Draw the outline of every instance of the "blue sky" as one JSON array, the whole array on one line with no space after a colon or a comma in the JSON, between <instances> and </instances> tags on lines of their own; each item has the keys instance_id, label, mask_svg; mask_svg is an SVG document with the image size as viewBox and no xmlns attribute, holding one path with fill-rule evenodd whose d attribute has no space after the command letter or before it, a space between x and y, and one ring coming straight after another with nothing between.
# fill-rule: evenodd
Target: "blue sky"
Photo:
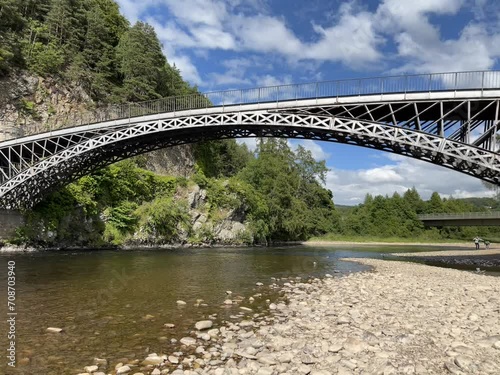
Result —
<instances>
[{"instance_id":1,"label":"blue sky","mask_svg":"<svg viewBox=\"0 0 500 375\"><path fill-rule=\"evenodd\" d=\"M215 91L227 89L406 73L420 73L491 69L497 68L500 55L500 4L495 0L377 0L361 1L313 0L118 0L122 12L132 23L140 19L153 25L162 43L168 60L179 68L184 78L204 91ZM423 162L358 147L326 143L301 142L319 159L325 159L330 169L327 185L334 193L334 202L341 204L356 204L361 202L365 194L391 194L415 186L424 198L428 198L433 191L458 197L491 195L477 179Z\"/></svg>"}]
</instances>

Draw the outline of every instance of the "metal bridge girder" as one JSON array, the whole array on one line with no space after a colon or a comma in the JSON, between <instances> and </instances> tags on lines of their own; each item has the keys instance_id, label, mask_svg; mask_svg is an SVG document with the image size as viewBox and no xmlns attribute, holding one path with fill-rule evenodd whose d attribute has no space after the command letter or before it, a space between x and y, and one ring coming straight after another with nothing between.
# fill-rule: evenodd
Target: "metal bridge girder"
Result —
<instances>
[{"instance_id":1,"label":"metal bridge girder","mask_svg":"<svg viewBox=\"0 0 500 375\"><path fill-rule=\"evenodd\" d=\"M111 163L135 155L163 147L212 139L252 137L278 137L301 138L344 143L383 150L434 163L484 180L498 185L500 172L497 138L500 128L500 71L478 71L386 77L311 83L209 93L167 98L141 103L130 103L102 108L83 113L70 113L67 118L50 118L55 122L49 126L53 131L0 142L0 207L13 208L32 205L41 199L48 191ZM0 120L0 137L14 133L15 127L4 126ZM63 128L69 125L79 125L72 128Z\"/></svg>"},{"instance_id":2,"label":"metal bridge girder","mask_svg":"<svg viewBox=\"0 0 500 375\"><path fill-rule=\"evenodd\" d=\"M177 117L167 116L157 120L138 119L125 125L111 126L90 131L86 128L74 128L73 133L41 137L23 143L22 139L3 148L0 142L0 155L17 155L7 161L12 164L2 167L0 191L0 208L16 208L33 205L51 188L69 182L82 175L81 171L88 173L118 160L162 147L208 139L255 137L268 136L294 138L305 138L358 145L401 154L447 167L496 184L500 184L500 157L498 153L405 126L395 126L392 119L387 123L380 123L348 117L338 117L330 114L331 109L322 109L319 115L315 113L318 107L309 107L296 112L288 109L281 111L257 110L205 114ZM40 151L35 155L30 155L35 149Z\"/></svg>"}]
</instances>

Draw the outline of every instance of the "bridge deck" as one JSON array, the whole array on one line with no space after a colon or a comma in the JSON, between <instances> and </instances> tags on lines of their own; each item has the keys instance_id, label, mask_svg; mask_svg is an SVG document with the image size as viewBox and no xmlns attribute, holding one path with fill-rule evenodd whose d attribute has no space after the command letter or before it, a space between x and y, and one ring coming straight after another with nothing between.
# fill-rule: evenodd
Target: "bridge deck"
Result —
<instances>
[{"instance_id":1,"label":"bridge deck","mask_svg":"<svg viewBox=\"0 0 500 375\"><path fill-rule=\"evenodd\" d=\"M409 106L401 108L406 101L416 101L421 102L420 106L426 106L425 102L445 99L449 102L442 109L429 103L426 108L419 108L419 116L425 116L420 120L440 118L441 112L447 113L455 107L455 111L467 112L466 100L481 98L500 98L500 89L476 89L474 90L458 90L448 91L359 95L352 95L348 96L269 101L265 101L241 104L233 103L209 106L202 108L189 109L141 115L76 126L68 126L55 130L27 136L6 141L0 143L1 147L38 140L48 137L59 136L72 133L126 125L138 122L150 121L208 114L230 113L246 111L300 111L302 107L312 114L319 114L322 107L331 107L328 112L322 111L323 115L335 115L343 108L339 105L357 104L356 108L351 113L352 117L369 120L375 117L387 117L391 115L391 110L389 106L385 106L367 111L364 105L386 103L391 103L392 111L399 122L415 118L415 109ZM477 103L472 109L471 116L479 112L482 119L488 119L495 118L495 107L485 108L486 102L482 105ZM464 103L457 108L457 102Z\"/></svg>"},{"instance_id":2,"label":"bridge deck","mask_svg":"<svg viewBox=\"0 0 500 375\"><path fill-rule=\"evenodd\" d=\"M419 215L419 219L427 226L496 226L500 225L500 212L493 211L495 212L476 212L452 214L435 214Z\"/></svg>"}]
</instances>

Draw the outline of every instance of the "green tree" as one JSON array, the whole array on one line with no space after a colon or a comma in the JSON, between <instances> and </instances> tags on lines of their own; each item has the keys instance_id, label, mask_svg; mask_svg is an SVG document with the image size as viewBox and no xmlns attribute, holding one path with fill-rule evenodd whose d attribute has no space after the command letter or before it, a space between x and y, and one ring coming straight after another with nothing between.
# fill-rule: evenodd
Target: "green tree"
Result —
<instances>
[{"instance_id":1,"label":"green tree","mask_svg":"<svg viewBox=\"0 0 500 375\"><path fill-rule=\"evenodd\" d=\"M11 67L11 65L17 66L22 65L23 62L18 34L22 31L25 23L25 19L22 14L19 8L19 3L15 0L0 0L0 76L7 74Z\"/></svg>"},{"instance_id":2,"label":"green tree","mask_svg":"<svg viewBox=\"0 0 500 375\"><path fill-rule=\"evenodd\" d=\"M123 78L123 96L126 101L142 101L162 97L157 91L158 87L163 87L165 78L164 71L167 61L161 50L161 45L152 26L142 22L138 22L122 35L116 50L116 54L118 61L119 71Z\"/></svg>"},{"instance_id":3,"label":"green tree","mask_svg":"<svg viewBox=\"0 0 500 375\"><path fill-rule=\"evenodd\" d=\"M198 165L206 176L218 178L223 177L229 177L233 176L246 166L246 164L254 157L245 144L238 144L234 139L217 141L203 142L194 145L194 155Z\"/></svg>"},{"instance_id":4,"label":"green tree","mask_svg":"<svg viewBox=\"0 0 500 375\"><path fill-rule=\"evenodd\" d=\"M273 139L259 141L255 159L250 160L247 165L237 176L250 185L263 196L269 213L267 221L269 240L301 240L306 239L313 235L318 235L334 230L336 222L331 192L321 187L320 182L324 164L315 162L310 153L302 149L295 153L288 147L287 140Z\"/></svg>"},{"instance_id":5,"label":"green tree","mask_svg":"<svg viewBox=\"0 0 500 375\"><path fill-rule=\"evenodd\" d=\"M429 201L427 202L426 207L426 213L442 213L444 209L443 201L440 196L437 192L433 192Z\"/></svg>"},{"instance_id":6,"label":"green tree","mask_svg":"<svg viewBox=\"0 0 500 375\"><path fill-rule=\"evenodd\" d=\"M49 41L59 46L63 46L69 57L69 53L74 53L80 51L84 39L86 22L85 13L85 8L89 5L88 1L80 0L52 0L50 4L50 8L45 21L48 29Z\"/></svg>"},{"instance_id":7,"label":"green tree","mask_svg":"<svg viewBox=\"0 0 500 375\"><path fill-rule=\"evenodd\" d=\"M120 37L125 33L128 28L128 23L124 17L120 14L117 4L113 1L109 0L90 0L91 7L86 13L86 21L87 27L82 50L73 61L69 74L71 79L82 84L96 101L101 102L117 101L115 93L116 86L119 82L115 53L115 49L118 44Z\"/></svg>"}]
</instances>

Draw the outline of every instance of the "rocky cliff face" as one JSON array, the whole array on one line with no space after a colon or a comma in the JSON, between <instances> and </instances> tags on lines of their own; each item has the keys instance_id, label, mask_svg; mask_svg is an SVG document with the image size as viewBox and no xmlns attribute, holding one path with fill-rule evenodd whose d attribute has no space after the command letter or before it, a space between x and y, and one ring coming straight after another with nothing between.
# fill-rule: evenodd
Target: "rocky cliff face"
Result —
<instances>
[{"instance_id":1,"label":"rocky cliff face","mask_svg":"<svg viewBox=\"0 0 500 375\"><path fill-rule=\"evenodd\" d=\"M220 244L237 244L245 242L248 231L245 223L246 217L245 213L234 209L222 209L217 212L210 214L206 191L196 185L187 193L187 201L189 205L192 225L192 230L199 241L206 243L214 242Z\"/></svg>"},{"instance_id":2,"label":"rocky cliff face","mask_svg":"<svg viewBox=\"0 0 500 375\"><path fill-rule=\"evenodd\" d=\"M81 86L67 83L52 77L44 78L22 71L17 71L0 80L0 141L58 128L72 123L76 124L80 123L82 114L88 115L97 106ZM145 159L145 168L159 174L188 177L193 173L194 161L191 145L185 145L149 153Z\"/></svg>"},{"instance_id":3,"label":"rocky cliff face","mask_svg":"<svg viewBox=\"0 0 500 375\"><path fill-rule=\"evenodd\" d=\"M0 81L0 129L11 129L11 134L15 136L31 134L63 126L63 122L76 121L80 113L92 108L95 104L81 86L63 83L54 78L44 78L21 71L13 73Z\"/></svg>"},{"instance_id":4,"label":"rocky cliff face","mask_svg":"<svg viewBox=\"0 0 500 375\"><path fill-rule=\"evenodd\" d=\"M161 175L166 175L189 178L194 172L195 159L194 158L192 145L181 145L151 152L146 154L144 168Z\"/></svg>"},{"instance_id":5,"label":"rocky cliff face","mask_svg":"<svg viewBox=\"0 0 500 375\"><path fill-rule=\"evenodd\" d=\"M211 210L206 190L202 189L197 184L184 189L180 189L176 192L175 200L179 202L185 203L188 208L189 222L187 225L179 223L177 229L178 234L176 238L166 243L161 237L153 236L147 236L140 228L125 245L130 246L155 246L159 245L188 246L235 245L240 245L252 243L253 239L249 230L245 212L236 209L227 209Z\"/></svg>"}]
</instances>

